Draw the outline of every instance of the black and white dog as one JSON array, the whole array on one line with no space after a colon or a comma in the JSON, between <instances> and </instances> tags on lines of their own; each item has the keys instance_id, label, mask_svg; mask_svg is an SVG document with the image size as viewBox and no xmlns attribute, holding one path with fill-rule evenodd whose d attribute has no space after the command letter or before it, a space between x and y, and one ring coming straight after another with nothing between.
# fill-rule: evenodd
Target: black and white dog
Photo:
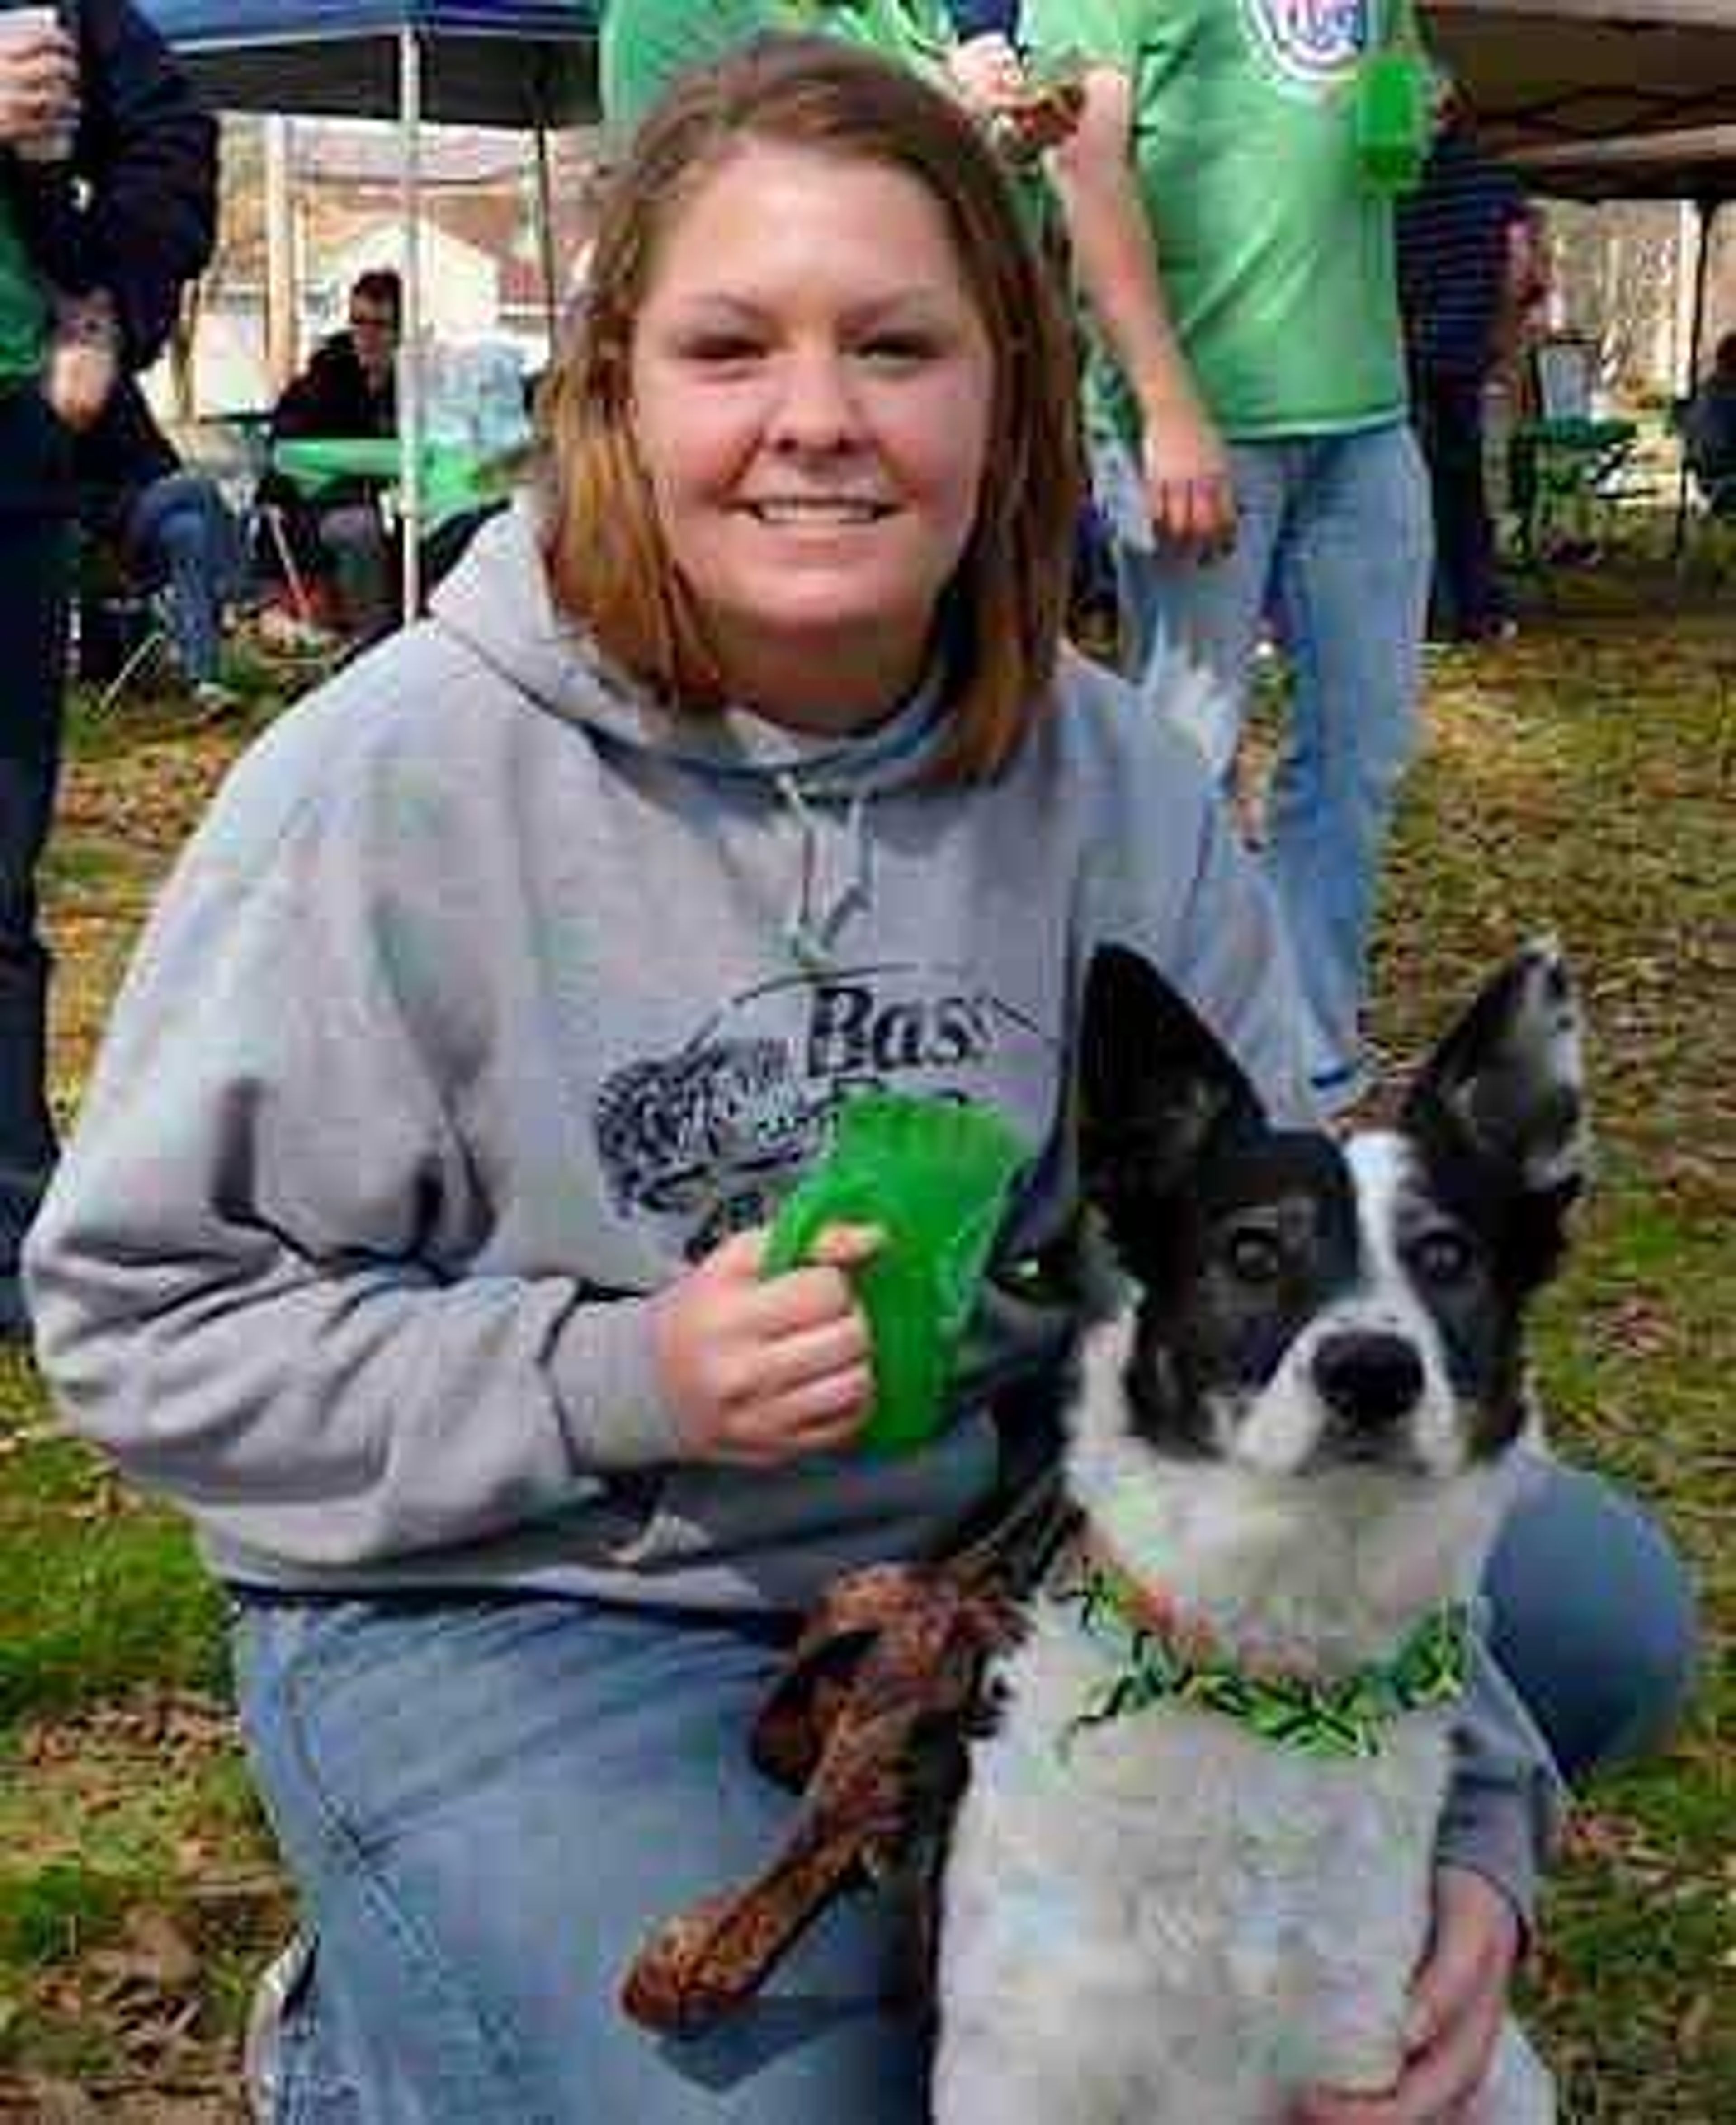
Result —
<instances>
[{"instance_id":1,"label":"black and white dog","mask_svg":"<svg viewBox=\"0 0 1736 2125\"><path fill-rule=\"evenodd\" d=\"M1512 1449L1527 1425L1521 1334L1527 1299L1554 1270L1586 1160L1579 1015L1559 954L1546 942L1526 949L1493 982L1418 1075L1394 1130L1333 1138L1271 1128L1234 1061L1139 958L1114 949L1089 973L1081 1087L1086 1184L1135 1287L1132 1310L1092 1331L1069 1432L1066 1476L1083 1526L1031 1600L1025 1642L1002 1663L999 1722L974 1748L947 1863L941 1925L936 2125L1275 2125L1304 2086L1383 2090L1398 2077L1408 1984L1422 1954L1469 1602L1515 1482ZM1554 2115L1550 2079L1510 2028L1484 2100L1487 2125L1541 2125Z\"/></svg>"}]
</instances>

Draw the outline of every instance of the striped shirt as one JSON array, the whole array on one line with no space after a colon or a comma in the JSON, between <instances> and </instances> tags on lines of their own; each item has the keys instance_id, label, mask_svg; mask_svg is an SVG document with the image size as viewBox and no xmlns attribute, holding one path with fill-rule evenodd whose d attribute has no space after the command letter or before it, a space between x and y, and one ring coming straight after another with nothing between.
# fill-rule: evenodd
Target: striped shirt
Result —
<instances>
[{"instance_id":1,"label":"striped shirt","mask_svg":"<svg viewBox=\"0 0 1736 2125\"><path fill-rule=\"evenodd\" d=\"M1418 191L1398 202L1397 229L1399 293L1412 365L1419 373L1474 378L1482 377L1490 365L1507 282L1509 228L1526 214L1525 195L1515 176L1488 157L1463 130L1451 130L1437 140Z\"/></svg>"}]
</instances>

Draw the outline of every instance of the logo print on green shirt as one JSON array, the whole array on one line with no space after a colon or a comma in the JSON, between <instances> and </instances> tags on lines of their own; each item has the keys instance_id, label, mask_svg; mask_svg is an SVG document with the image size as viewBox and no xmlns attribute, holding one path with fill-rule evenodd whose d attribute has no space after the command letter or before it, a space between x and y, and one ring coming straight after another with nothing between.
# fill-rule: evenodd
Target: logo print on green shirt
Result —
<instances>
[{"instance_id":1,"label":"logo print on green shirt","mask_svg":"<svg viewBox=\"0 0 1736 2125\"><path fill-rule=\"evenodd\" d=\"M1379 0L1241 0L1253 42L1285 80L1309 86L1331 86L1348 78L1373 41L1371 19Z\"/></svg>"}]
</instances>

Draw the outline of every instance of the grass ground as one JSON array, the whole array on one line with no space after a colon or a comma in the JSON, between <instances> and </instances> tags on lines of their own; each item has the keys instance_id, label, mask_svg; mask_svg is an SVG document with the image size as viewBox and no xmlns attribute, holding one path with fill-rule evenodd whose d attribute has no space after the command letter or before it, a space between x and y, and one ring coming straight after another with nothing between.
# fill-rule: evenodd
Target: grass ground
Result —
<instances>
[{"instance_id":1,"label":"grass ground","mask_svg":"<svg viewBox=\"0 0 1736 2125\"><path fill-rule=\"evenodd\" d=\"M1531 2011L1565 2079L1570 2116L1594 2125L1729 2125L1736 2112L1736 1679L1729 1650L1736 1609L1736 617L1673 610L1673 582L1610 575L1578 581L1511 646L1443 657L1432 668L1430 742L1403 808L1378 963L1380 1042L1398 1062L1418 1052L1494 958L1544 926L1563 934L1589 996L1602 1173L1573 1270L1543 1319L1540 1368L1559 1437L1573 1452L1626 1479L1656 1506L1693 1559L1706 1596L1712 1648L1696 1713L1672 1752L1592 1796L1550 1896ZM285 1921L282 1889L235 1753L225 1708L219 1607L176 1521L129 1494L79 1448L57 1437L29 1363L9 1357L0 1371L0 2124L216 2125L234 2118L234 2052L250 1973ZM50 875L49 917L61 961L55 1038L57 1105L69 1119L116 984L154 886L242 742L270 711L267 697L237 727L196 732L149 704L78 728Z\"/></svg>"}]
</instances>

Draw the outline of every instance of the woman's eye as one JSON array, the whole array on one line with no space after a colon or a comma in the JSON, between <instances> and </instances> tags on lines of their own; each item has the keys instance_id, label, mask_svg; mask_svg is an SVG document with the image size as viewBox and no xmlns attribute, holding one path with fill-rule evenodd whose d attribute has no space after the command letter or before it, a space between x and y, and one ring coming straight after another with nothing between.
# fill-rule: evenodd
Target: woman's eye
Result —
<instances>
[{"instance_id":1,"label":"woman's eye","mask_svg":"<svg viewBox=\"0 0 1736 2125\"><path fill-rule=\"evenodd\" d=\"M1267 1285L1278 1281L1284 1269L1284 1256L1279 1243L1270 1233L1257 1230L1243 1230L1231 1233L1225 1247L1225 1258L1230 1271L1240 1282L1252 1285Z\"/></svg>"},{"instance_id":2,"label":"woman's eye","mask_svg":"<svg viewBox=\"0 0 1736 2125\"><path fill-rule=\"evenodd\" d=\"M1471 1274L1476 1261L1476 1252L1468 1237L1455 1229L1444 1227L1423 1232L1413 1242L1408 1252L1415 1273L1428 1284L1445 1287L1461 1283Z\"/></svg>"},{"instance_id":3,"label":"woman's eye","mask_svg":"<svg viewBox=\"0 0 1736 2125\"><path fill-rule=\"evenodd\" d=\"M715 334L697 337L685 343L681 351L689 360L705 365L726 365L747 364L757 357L762 350L757 342L742 335Z\"/></svg>"},{"instance_id":4,"label":"woman's eye","mask_svg":"<svg viewBox=\"0 0 1736 2125\"><path fill-rule=\"evenodd\" d=\"M886 366L912 366L931 359L934 351L932 342L917 335L884 333L864 342L859 352L870 362Z\"/></svg>"}]
</instances>

